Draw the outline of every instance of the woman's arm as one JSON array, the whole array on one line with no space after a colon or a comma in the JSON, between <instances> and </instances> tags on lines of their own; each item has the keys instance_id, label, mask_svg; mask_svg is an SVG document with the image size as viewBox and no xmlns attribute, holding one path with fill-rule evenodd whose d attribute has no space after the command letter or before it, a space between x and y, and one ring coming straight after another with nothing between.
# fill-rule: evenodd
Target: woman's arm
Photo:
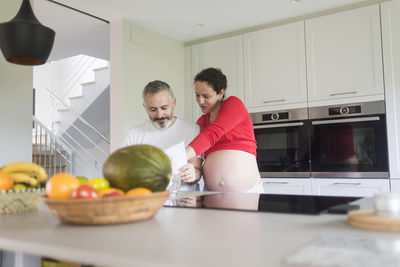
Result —
<instances>
[{"instance_id":1,"label":"woman's arm","mask_svg":"<svg viewBox=\"0 0 400 267\"><path fill-rule=\"evenodd\" d=\"M248 112L244 105L239 98L235 97L229 97L223 104L219 110L217 118L196 137L189 145L186 149L186 153L189 160L190 159L204 152L217 143L223 135L230 131L248 117Z\"/></svg>"}]
</instances>

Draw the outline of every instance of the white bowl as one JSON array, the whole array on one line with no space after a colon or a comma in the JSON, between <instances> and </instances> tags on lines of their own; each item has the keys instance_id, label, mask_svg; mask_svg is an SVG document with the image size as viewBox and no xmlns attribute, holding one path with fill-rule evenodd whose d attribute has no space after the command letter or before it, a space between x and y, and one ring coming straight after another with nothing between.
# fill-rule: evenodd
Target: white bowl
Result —
<instances>
[{"instance_id":1,"label":"white bowl","mask_svg":"<svg viewBox=\"0 0 400 267\"><path fill-rule=\"evenodd\" d=\"M379 193L374 196L374 206L376 214L380 216L400 217L400 193Z\"/></svg>"}]
</instances>

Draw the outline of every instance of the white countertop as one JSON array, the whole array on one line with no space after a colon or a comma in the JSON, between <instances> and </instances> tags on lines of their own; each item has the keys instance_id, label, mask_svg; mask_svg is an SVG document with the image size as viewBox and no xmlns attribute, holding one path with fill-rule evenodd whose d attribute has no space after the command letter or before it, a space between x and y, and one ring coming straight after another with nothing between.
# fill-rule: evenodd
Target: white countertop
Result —
<instances>
[{"instance_id":1,"label":"white countertop","mask_svg":"<svg viewBox=\"0 0 400 267\"><path fill-rule=\"evenodd\" d=\"M346 224L344 215L302 215L205 209L171 208L163 207L154 218L144 221L124 224L101 226L79 226L60 223L49 211L43 202L38 211L28 213L0 215L0 247L4 249L25 252L30 254L48 256L78 262L110 266L253 266L285 266L282 261L290 255L319 237L327 234L354 235L378 238L400 238L399 234L359 230L351 227Z\"/></svg>"}]
</instances>

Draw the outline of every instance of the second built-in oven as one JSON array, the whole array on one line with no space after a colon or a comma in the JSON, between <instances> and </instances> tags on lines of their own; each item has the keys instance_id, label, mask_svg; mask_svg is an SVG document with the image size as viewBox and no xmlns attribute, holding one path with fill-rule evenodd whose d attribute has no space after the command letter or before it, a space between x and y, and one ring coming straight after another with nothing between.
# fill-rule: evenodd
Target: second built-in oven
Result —
<instances>
[{"instance_id":1,"label":"second built-in oven","mask_svg":"<svg viewBox=\"0 0 400 267\"><path fill-rule=\"evenodd\" d=\"M292 110L271 112L265 112L251 113L256 141L257 141L257 162L261 177L310 177L309 146L308 108L306 108Z\"/></svg>"},{"instance_id":2,"label":"second built-in oven","mask_svg":"<svg viewBox=\"0 0 400 267\"><path fill-rule=\"evenodd\" d=\"M319 107L314 107L309 109L309 116L311 123L310 148L311 159L311 176L318 178L330 177L335 178L388 178L388 155L385 110L384 101L377 101L355 104Z\"/></svg>"}]
</instances>

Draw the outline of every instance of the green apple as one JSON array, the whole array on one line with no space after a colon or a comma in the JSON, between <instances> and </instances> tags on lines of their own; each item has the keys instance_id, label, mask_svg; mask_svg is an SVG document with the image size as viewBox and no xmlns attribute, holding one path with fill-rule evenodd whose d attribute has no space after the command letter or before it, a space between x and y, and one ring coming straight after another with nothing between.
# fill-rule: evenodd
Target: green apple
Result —
<instances>
[{"instance_id":1,"label":"green apple","mask_svg":"<svg viewBox=\"0 0 400 267\"><path fill-rule=\"evenodd\" d=\"M82 184L87 184L89 180L88 179L87 177L83 176L77 176L77 178L80 182Z\"/></svg>"}]
</instances>

